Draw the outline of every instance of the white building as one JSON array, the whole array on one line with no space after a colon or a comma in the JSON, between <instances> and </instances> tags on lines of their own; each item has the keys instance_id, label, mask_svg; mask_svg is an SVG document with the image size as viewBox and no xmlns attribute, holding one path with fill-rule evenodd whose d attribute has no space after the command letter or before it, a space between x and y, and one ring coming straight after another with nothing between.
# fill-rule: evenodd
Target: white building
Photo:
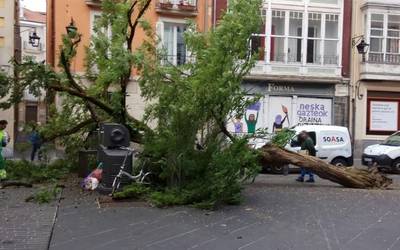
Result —
<instances>
[{"instance_id":1,"label":"white building","mask_svg":"<svg viewBox=\"0 0 400 250\"><path fill-rule=\"evenodd\" d=\"M29 57L39 63L45 63L46 57L46 13L33 11L25 8L20 8L20 17L19 21L20 25L21 51L22 59ZM18 125L20 127L27 123L31 122L35 123L39 122L44 123L46 122L46 106L42 98L35 97L27 91L25 91L23 102L18 105L18 111L17 115Z\"/></svg>"},{"instance_id":2,"label":"white building","mask_svg":"<svg viewBox=\"0 0 400 250\"><path fill-rule=\"evenodd\" d=\"M353 35L354 47L352 55L352 97L354 105L353 107L354 117L351 118L356 146L356 157L368 145L381 141L393 132L400 130L400 19L400 0L355 0L353 11ZM369 45L365 52L364 59L357 51L356 47L361 41L362 38Z\"/></svg>"},{"instance_id":3,"label":"white building","mask_svg":"<svg viewBox=\"0 0 400 250\"><path fill-rule=\"evenodd\" d=\"M244 86L251 93L260 93L264 96L259 104L249 109L248 113L254 112L258 114L257 128L267 128L272 131L273 124L279 116L283 119L287 110L287 117L282 125L285 127L297 124L323 124L348 125L348 110L350 43L351 1L343 0L264 0L263 9L263 23L258 34L254 34L252 38L252 52L259 52L259 58L249 77L244 82Z\"/></svg>"}]
</instances>

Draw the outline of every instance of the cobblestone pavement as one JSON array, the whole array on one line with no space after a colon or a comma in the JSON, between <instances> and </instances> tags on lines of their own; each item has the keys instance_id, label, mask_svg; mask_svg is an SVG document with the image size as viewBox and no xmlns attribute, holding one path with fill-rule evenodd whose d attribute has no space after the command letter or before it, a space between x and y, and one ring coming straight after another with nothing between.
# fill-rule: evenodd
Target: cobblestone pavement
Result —
<instances>
[{"instance_id":1,"label":"cobblestone pavement","mask_svg":"<svg viewBox=\"0 0 400 250\"><path fill-rule=\"evenodd\" d=\"M260 249L283 250L287 249L304 250L338 249L343 250L393 250L400 249L400 176L394 176L395 182L393 190L359 190L342 188L335 184L320 179L314 184L293 182L296 176L260 175L254 184L247 186L244 192L245 200L241 206L229 206L217 211L210 212L186 207L177 207L166 209L160 209L147 207L140 203L114 203L100 209L95 200L96 194L78 195L74 189L64 189L65 199L62 201L51 245L51 249L191 249Z\"/></svg>"},{"instance_id":2,"label":"cobblestone pavement","mask_svg":"<svg viewBox=\"0 0 400 250\"><path fill-rule=\"evenodd\" d=\"M36 250L47 249L48 243L56 209L56 203L40 205L33 203L24 201L26 197L27 197L34 193L37 189L35 188L7 188L0 190L0 249L29 249Z\"/></svg>"}]
</instances>

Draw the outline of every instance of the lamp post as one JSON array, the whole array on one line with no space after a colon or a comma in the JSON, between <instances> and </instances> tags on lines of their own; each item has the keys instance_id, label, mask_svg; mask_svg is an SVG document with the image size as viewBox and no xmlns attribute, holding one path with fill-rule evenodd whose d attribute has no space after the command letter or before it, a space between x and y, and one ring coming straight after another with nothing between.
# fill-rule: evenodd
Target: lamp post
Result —
<instances>
[{"instance_id":1,"label":"lamp post","mask_svg":"<svg viewBox=\"0 0 400 250\"><path fill-rule=\"evenodd\" d=\"M365 42L364 37L365 36L361 35L352 38L352 46L357 48L358 53L362 55L362 62L364 62L366 61L366 57L365 56L367 52L369 46L370 45Z\"/></svg>"},{"instance_id":2,"label":"lamp post","mask_svg":"<svg viewBox=\"0 0 400 250\"><path fill-rule=\"evenodd\" d=\"M67 28L66 29L68 36L72 37L75 36L75 35L77 31L77 27L75 25L73 18L71 18L71 21L69 25L65 27Z\"/></svg>"},{"instance_id":3,"label":"lamp post","mask_svg":"<svg viewBox=\"0 0 400 250\"><path fill-rule=\"evenodd\" d=\"M40 43L40 38L35 31L34 33L33 31L32 35L29 35L29 39L28 43L31 44L32 47L38 47Z\"/></svg>"}]
</instances>

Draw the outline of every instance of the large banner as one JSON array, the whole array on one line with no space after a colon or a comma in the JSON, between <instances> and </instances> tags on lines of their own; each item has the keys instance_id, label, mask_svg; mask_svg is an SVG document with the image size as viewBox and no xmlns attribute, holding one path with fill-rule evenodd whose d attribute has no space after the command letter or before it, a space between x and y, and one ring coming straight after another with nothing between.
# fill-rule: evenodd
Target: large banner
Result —
<instances>
[{"instance_id":1,"label":"large banner","mask_svg":"<svg viewBox=\"0 0 400 250\"><path fill-rule=\"evenodd\" d=\"M332 122L332 99L316 98L298 98L297 102L296 115L296 123L299 125L313 124L322 125L330 125Z\"/></svg>"},{"instance_id":2,"label":"large banner","mask_svg":"<svg viewBox=\"0 0 400 250\"><path fill-rule=\"evenodd\" d=\"M264 108L263 101L259 99L259 101L251 105L245 110L243 115L239 116L240 115L234 115L228 120L227 124L227 128L230 133L237 135L250 134L254 134L257 129L264 128L263 123L264 117Z\"/></svg>"},{"instance_id":3,"label":"large banner","mask_svg":"<svg viewBox=\"0 0 400 250\"><path fill-rule=\"evenodd\" d=\"M292 108L292 97L271 96L269 100L268 119L266 122L265 127L268 127L268 132L277 132L284 128L290 127L294 125L292 119L293 115Z\"/></svg>"},{"instance_id":4,"label":"large banner","mask_svg":"<svg viewBox=\"0 0 400 250\"><path fill-rule=\"evenodd\" d=\"M398 127L398 102L384 101L370 101L370 130L375 131L397 131Z\"/></svg>"}]
</instances>

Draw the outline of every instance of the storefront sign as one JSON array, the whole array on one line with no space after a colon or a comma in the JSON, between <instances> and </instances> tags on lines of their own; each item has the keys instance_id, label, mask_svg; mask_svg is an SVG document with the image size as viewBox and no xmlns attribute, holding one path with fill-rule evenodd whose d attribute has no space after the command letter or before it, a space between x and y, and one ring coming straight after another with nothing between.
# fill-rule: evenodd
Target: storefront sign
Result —
<instances>
[{"instance_id":1,"label":"storefront sign","mask_svg":"<svg viewBox=\"0 0 400 250\"><path fill-rule=\"evenodd\" d=\"M375 131L396 131L398 128L398 102L388 101L370 101L370 130Z\"/></svg>"},{"instance_id":2,"label":"storefront sign","mask_svg":"<svg viewBox=\"0 0 400 250\"><path fill-rule=\"evenodd\" d=\"M267 88L267 92L270 93L295 93L295 87L290 85L280 84L269 83Z\"/></svg>"},{"instance_id":3,"label":"storefront sign","mask_svg":"<svg viewBox=\"0 0 400 250\"><path fill-rule=\"evenodd\" d=\"M331 124L332 110L332 99L314 98L298 98L297 105L296 114L297 120L297 124L301 125L302 124L321 124L327 125Z\"/></svg>"}]
</instances>

